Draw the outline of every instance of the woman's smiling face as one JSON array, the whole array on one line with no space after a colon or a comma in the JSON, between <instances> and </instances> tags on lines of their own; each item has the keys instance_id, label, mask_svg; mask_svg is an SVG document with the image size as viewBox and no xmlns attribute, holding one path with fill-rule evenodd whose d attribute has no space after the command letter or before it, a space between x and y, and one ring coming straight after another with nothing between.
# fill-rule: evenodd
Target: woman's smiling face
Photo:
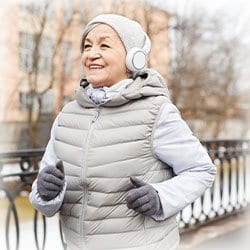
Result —
<instances>
[{"instance_id":1,"label":"woman's smiling face","mask_svg":"<svg viewBox=\"0 0 250 250\"><path fill-rule=\"evenodd\" d=\"M105 86L109 87L117 83L122 80L127 78L127 69L125 64L126 60L126 52L125 48L118 35L110 26L104 24L100 24L91 30L86 37L83 47L82 58L82 63L85 74L89 83L90 83L95 87L101 87Z\"/></svg>"}]
</instances>

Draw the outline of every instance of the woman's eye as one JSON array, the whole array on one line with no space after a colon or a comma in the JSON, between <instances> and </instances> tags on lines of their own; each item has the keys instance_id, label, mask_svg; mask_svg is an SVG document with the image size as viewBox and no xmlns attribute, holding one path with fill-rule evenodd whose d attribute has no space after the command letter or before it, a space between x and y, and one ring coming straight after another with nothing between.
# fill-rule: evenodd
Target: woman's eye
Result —
<instances>
[{"instance_id":1,"label":"woman's eye","mask_svg":"<svg viewBox=\"0 0 250 250\"><path fill-rule=\"evenodd\" d=\"M110 48L110 46L106 44L101 44L101 47L106 48Z\"/></svg>"},{"instance_id":2,"label":"woman's eye","mask_svg":"<svg viewBox=\"0 0 250 250\"><path fill-rule=\"evenodd\" d=\"M84 50L88 49L92 46L89 44L85 44L84 46Z\"/></svg>"}]
</instances>

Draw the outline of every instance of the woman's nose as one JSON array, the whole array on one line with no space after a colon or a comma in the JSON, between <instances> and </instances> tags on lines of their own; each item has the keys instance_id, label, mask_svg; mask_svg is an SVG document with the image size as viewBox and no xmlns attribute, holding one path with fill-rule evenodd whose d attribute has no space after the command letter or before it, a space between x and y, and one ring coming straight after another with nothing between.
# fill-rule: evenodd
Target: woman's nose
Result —
<instances>
[{"instance_id":1,"label":"woman's nose","mask_svg":"<svg viewBox=\"0 0 250 250\"><path fill-rule=\"evenodd\" d=\"M101 55L98 49L91 49L89 52L89 58L94 59L102 57L101 56Z\"/></svg>"}]
</instances>

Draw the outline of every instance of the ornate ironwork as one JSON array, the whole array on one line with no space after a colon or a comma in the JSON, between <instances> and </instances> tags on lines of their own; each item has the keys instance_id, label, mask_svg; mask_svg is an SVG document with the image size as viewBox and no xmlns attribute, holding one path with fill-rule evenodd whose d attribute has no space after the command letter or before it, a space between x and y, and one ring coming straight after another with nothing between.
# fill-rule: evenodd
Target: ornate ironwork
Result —
<instances>
[{"instance_id":1,"label":"ornate ironwork","mask_svg":"<svg viewBox=\"0 0 250 250\"><path fill-rule=\"evenodd\" d=\"M20 223L18 214L18 210L15 204L15 200L20 194L23 190L29 192L32 184L38 172L38 164L41 159L45 149L33 149L31 150L23 150L12 152L0 153L0 191L3 192L5 197L8 201L8 205L6 218L5 225L5 234L6 248L7 250L14 249L18 250L20 241ZM33 223L34 227L34 235L36 248L39 250L45 248L47 229L46 218L42 214L43 232L42 242L39 242L38 231L38 213L35 209ZM10 221L11 215L13 215L16 235L15 245L12 249L11 244L13 239L10 240ZM62 233L61 235L60 233L63 249L66 249ZM4 165L6 165L10 173L4 173ZM12 170L17 162L19 166L19 169ZM15 179L15 185L8 188L9 184L14 182ZM60 222L58 227L61 227Z\"/></svg>"},{"instance_id":2,"label":"ornate ironwork","mask_svg":"<svg viewBox=\"0 0 250 250\"><path fill-rule=\"evenodd\" d=\"M198 199L189 206L180 212L178 218L180 227L182 232L198 226L233 214L241 210L250 203L250 197L249 193L250 189L250 140L217 140L215 141L204 141L203 144L207 149L213 161L217 168L217 172L216 179L212 187L206 191L204 195Z\"/></svg>"}]
</instances>

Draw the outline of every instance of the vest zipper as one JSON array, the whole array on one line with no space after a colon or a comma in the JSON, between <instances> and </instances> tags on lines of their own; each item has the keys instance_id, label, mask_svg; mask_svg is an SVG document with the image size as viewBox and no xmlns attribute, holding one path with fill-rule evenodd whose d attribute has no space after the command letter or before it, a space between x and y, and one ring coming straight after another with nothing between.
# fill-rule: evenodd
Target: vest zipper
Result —
<instances>
[{"instance_id":1,"label":"vest zipper","mask_svg":"<svg viewBox=\"0 0 250 250\"><path fill-rule=\"evenodd\" d=\"M99 108L95 111L97 111L93 118L92 118L89 131L85 145L86 147L84 158L84 167L82 173L82 180L86 180L87 164L87 157L89 149L90 141L95 123L99 117L100 113L100 108ZM81 225L80 232L82 239L82 246L87 249L86 242L85 243L86 238L83 227L85 210L87 205L88 199L88 184L83 182L84 188L84 200L82 209L81 214L80 223Z\"/></svg>"},{"instance_id":2,"label":"vest zipper","mask_svg":"<svg viewBox=\"0 0 250 250\"><path fill-rule=\"evenodd\" d=\"M95 122L98 118L100 114L100 109L98 109L96 114L92 120L92 124L95 123Z\"/></svg>"}]
</instances>

